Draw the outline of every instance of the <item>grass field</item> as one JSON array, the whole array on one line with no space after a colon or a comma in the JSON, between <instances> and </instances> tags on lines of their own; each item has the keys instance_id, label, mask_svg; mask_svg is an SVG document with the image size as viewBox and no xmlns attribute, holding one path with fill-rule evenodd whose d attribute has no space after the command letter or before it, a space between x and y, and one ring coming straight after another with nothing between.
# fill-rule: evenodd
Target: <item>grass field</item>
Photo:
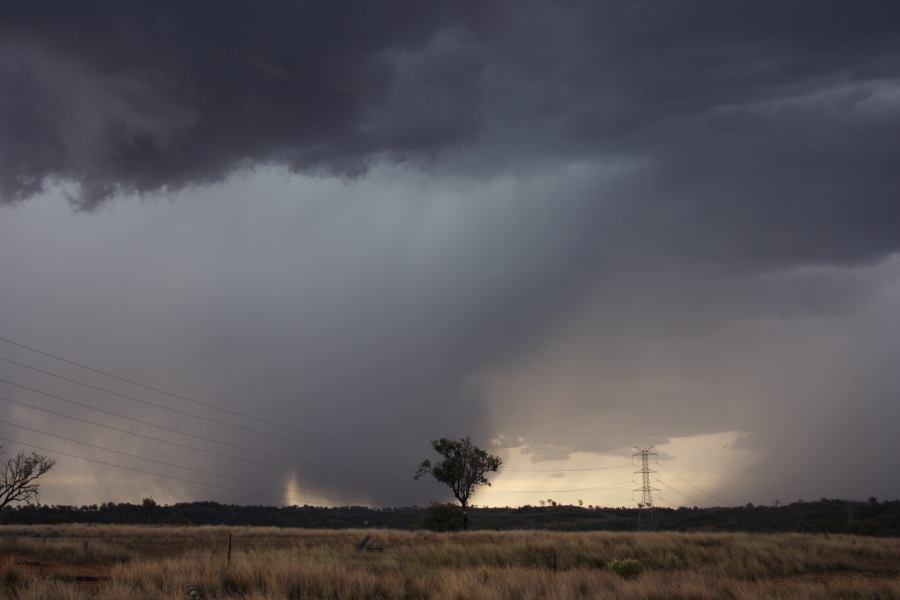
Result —
<instances>
[{"instance_id":1,"label":"grass field","mask_svg":"<svg viewBox=\"0 0 900 600\"><path fill-rule=\"evenodd\" d=\"M150 600L173 599L201 598L286 599L429 598L433 599L606 598L636 599L765 598L806 599L835 598L900 598L900 538L878 539L839 535L776 534L628 533L479 532L456 534L370 530L327 531L259 528L92 526L0 526L0 598L63 600L93 598ZM608 568L609 561L636 558L645 568L637 578L624 579ZM356 544L371 534L370 551L357 551ZM228 565L227 552L229 532L232 536L232 557Z\"/></svg>"}]
</instances>

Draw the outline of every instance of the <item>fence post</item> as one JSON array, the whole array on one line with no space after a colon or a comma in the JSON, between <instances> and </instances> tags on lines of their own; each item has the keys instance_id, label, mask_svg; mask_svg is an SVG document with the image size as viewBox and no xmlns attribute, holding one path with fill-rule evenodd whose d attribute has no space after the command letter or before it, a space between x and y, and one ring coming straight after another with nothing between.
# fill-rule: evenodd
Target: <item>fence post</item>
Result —
<instances>
[{"instance_id":1,"label":"fence post","mask_svg":"<svg viewBox=\"0 0 900 600\"><path fill-rule=\"evenodd\" d=\"M554 548L552 560L553 572L557 574L558 566L558 561L557 552Z\"/></svg>"},{"instance_id":2,"label":"fence post","mask_svg":"<svg viewBox=\"0 0 900 600\"><path fill-rule=\"evenodd\" d=\"M231 566L230 565L232 550L232 534L230 531L228 534L227 558L227 566Z\"/></svg>"}]
</instances>

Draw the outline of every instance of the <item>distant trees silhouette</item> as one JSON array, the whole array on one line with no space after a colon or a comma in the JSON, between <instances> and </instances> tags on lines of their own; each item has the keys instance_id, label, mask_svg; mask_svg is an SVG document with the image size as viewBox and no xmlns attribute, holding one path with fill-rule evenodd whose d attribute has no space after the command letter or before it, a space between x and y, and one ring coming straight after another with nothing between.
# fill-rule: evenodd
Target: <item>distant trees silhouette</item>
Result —
<instances>
[{"instance_id":1,"label":"distant trees silhouette","mask_svg":"<svg viewBox=\"0 0 900 600\"><path fill-rule=\"evenodd\" d=\"M451 530L462 526L458 519L461 509L458 503L453 504L457 516L440 508L433 516L430 508L415 506L388 508L372 508L360 506L323 507L305 506L244 506L205 502L196 502L160 505L148 511L139 500L135 503L106 503L84 506L28 504L11 505L0 512L0 525L83 523L160 524L169 525L224 525L298 527L320 529L375 528L412 529L423 527ZM681 531L810 532L871 535L900 537L900 500L879 499L878 504L865 501L852 502L853 523L848 527L846 498L786 504L778 507L756 505L750 510L743 506L700 508L657 508L661 530ZM632 531L637 527L638 509L594 506L593 511L575 506L499 508L477 508L469 507L470 529L487 530L509 530L538 529L568 531Z\"/></svg>"},{"instance_id":2,"label":"distant trees silhouette","mask_svg":"<svg viewBox=\"0 0 900 600\"><path fill-rule=\"evenodd\" d=\"M434 503L427 508L422 526L427 529L440 532L449 531L457 531L463 529L465 525L465 517L462 508L456 504Z\"/></svg>"},{"instance_id":3,"label":"distant trees silhouette","mask_svg":"<svg viewBox=\"0 0 900 600\"><path fill-rule=\"evenodd\" d=\"M428 475L449 487L462 508L463 529L468 529L469 521L467 511L470 499L480 485L491 486L490 482L487 478L487 474L500 472L502 460L477 447L466 437L458 440L443 438L432 442L432 447L443 459L433 464L430 460L423 461L416 472L415 479Z\"/></svg>"},{"instance_id":4,"label":"distant trees silhouette","mask_svg":"<svg viewBox=\"0 0 900 600\"><path fill-rule=\"evenodd\" d=\"M55 460L35 453L27 454L23 451L6 459L3 465L3 473L0 482L0 510L15 502L23 502L30 505L39 498L39 485L35 482L50 470L55 465Z\"/></svg>"}]
</instances>

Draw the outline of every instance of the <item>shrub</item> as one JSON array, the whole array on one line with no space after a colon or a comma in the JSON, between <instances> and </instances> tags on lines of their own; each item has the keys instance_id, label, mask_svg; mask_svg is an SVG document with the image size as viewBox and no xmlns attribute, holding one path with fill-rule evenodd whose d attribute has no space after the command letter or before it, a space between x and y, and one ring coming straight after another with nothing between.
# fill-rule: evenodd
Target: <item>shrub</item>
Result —
<instances>
[{"instance_id":1,"label":"shrub","mask_svg":"<svg viewBox=\"0 0 900 600\"><path fill-rule=\"evenodd\" d=\"M21 583L22 577L18 571L10 567L5 570L2 576L2 587L8 596L13 596Z\"/></svg>"},{"instance_id":2,"label":"shrub","mask_svg":"<svg viewBox=\"0 0 900 600\"><path fill-rule=\"evenodd\" d=\"M620 576L625 579L632 579L637 577L644 571L644 566L639 560L633 559L628 559L624 560L614 560L608 563L608 568Z\"/></svg>"},{"instance_id":3,"label":"shrub","mask_svg":"<svg viewBox=\"0 0 900 600\"><path fill-rule=\"evenodd\" d=\"M428 509L422 525L427 529L440 532L455 531L463 530L464 525L464 515L461 507L453 504L432 503Z\"/></svg>"}]
</instances>

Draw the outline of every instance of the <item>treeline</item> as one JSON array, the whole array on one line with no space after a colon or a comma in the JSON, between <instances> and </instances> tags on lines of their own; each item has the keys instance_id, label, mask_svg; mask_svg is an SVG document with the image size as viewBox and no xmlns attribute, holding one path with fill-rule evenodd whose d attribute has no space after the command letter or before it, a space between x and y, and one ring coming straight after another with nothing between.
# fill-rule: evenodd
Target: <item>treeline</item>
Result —
<instances>
[{"instance_id":1,"label":"treeline","mask_svg":"<svg viewBox=\"0 0 900 600\"><path fill-rule=\"evenodd\" d=\"M51 524L74 523L179 525L242 525L336 529L368 527L406 529L423 528L429 508L425 507L384 508L380 509L358 506L330 507L299 506L283 507L227 505L213 502L195 502L161 506L147 499L143 504L113 503L77 507L42 505L8 508L0 512L0 524ZM881 501L851 502L835 499L823 499L818 501L800 502L778 506L756 506L700 508L656 509L658 529L680 531L813 532L846 533L880 536L900 536L900 501ZM546 507L492 508L473 508L469 510L472 529L492 530L535 529L570 531L624 531L637 529L638 510L633 508L592 508L561 505Z\"/></svg>"}]
</instances>

